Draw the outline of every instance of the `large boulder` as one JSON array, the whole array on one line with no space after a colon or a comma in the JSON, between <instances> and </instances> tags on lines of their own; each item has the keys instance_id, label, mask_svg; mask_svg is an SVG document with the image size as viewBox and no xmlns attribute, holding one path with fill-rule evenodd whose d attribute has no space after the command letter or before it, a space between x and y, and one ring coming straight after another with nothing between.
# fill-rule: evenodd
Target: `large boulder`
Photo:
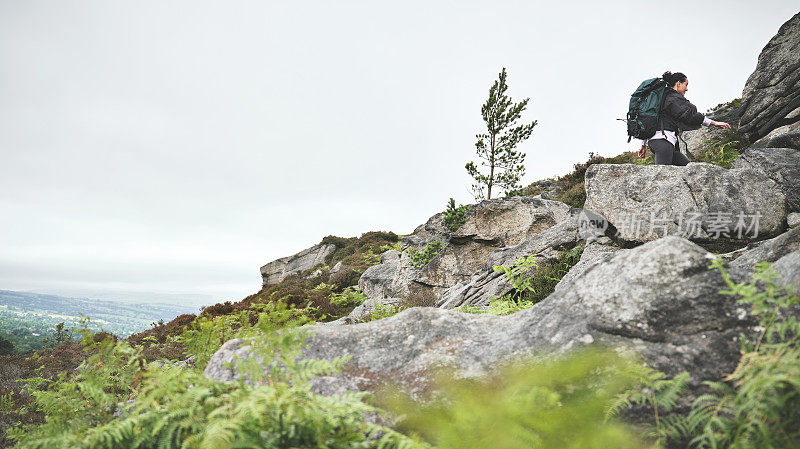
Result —
<instances>
[{"instance_id":1,"label":"large boulder","mask_svg":"<svg viewBox=\"0 0 800 449\"><path fill-rule=\"evenodd\" d=\"M561 202L525 197L515 197L507 199L487 200L479 203L472 216L458 229L452 234L445 248L426 265L415 279L417 285L427 287L434 298L439 299L443 290L468 279L478 270L484 268L490 255L497 249L516 245L529 238L536 235L571 216L570 207Z\"/></svg>"},{"instance_id":2,"label":"large boulder","mask_svg":"<svg viewBox=\"0 0 800 449\"><path fill-rule=\"evenodd\" d=\"M743 251L735 260L731 262L731 266L743 269L749 271L753 271L757 262L768 262L773 263L791 253L800 251L800 228L796 228L782 234L774 238L760 242L756 247Z\"/></svg>"},{"instance_id":3,"label":"large boulder","mask_svg":"<svg viewBox=\"0 0 800 449\"><path fill-rule=\"evenodd\" d=\"M691 163L687 166L642 166L630 164L595 164L588 168L585 177L587 198L584 207L605 217L616 230L616 237L623 242L648 242L667 235L680 235L695 241L715 247L774 236L785 230L786 217L785 196L781 187L761 171L745 168L728 170L708 163Z\"/></svg>"},{"instance_id":4,"label":"large boulder","mask_svg":"<svg viewBox=\"0 0 800 449\"><path fill-rule=\"evenodd\" d=\"M336 246L331 244L318 244L302 251L294 255L278 259L268 263L260 268L263 287L281 282L289 275L300 273L323 263L328 255L332 254L336 250Z\"/></svg>"},{"instance_id":5,"label":"large boulder","mask_svg":"<svg viewBox=\"0 0 800 449\"><path fill-rule=\"evenodd\" d=\"M785 195L787 212L800 212L800 151L789 148L749 148L733 161L732 169L749 169L760 173L765 177L772 179L781 189Z\"/></svg>"},{"instance_id":6,"label":"large boulder","mask_svg":"<svg viewBox=\"0 0 800 449\"><path fill-rule=\"evenodd\" d=\"M487 261L497 249L517 245L574 215L574 211L564 203L536 198L513 197L502 199L486 200L472 207L468 220L454 232L450 232L442 221L442 214L437 214L401 241L402 253L393 252L382 258L382 263L367 269L359 281L359 287L369 298L414 297L425 297L424 302L432 305L438 301L444 291L455 285L469 280L475 272L487 268ZM411 267L408 249L423 251L426 245L438 240L445 247L422 268Z\"/></svg>"},{"instance_id":7,"label":"large boulder","mask_svg":"<svg viewBox=\"0 0 800 449\"><path fill-rule=\"evenodd\" d=\"M787 285L791 284L796 292L800 293L800 227L789 231L777 237L759 243L757 247L744 251L729 265L748 273L754 273L756 264L760 262L769 262L779 276L775 283Z\"/></svg>"},{"instance_id":8,"label":"large boulder","mask_svg":"<svg viewBox=\"0 0 800 449\"><path fill-rule=\"evenodd\" d=\"M780 27L779 31L764 48L758 58L756 69L746 82L742 96L742 115L739 129L750 136L750 141L756 141L778 127L800 121L800 115L791 114L800 107L800 12Z\"/></svg>"},{"instance_id":9,"label":"large boulder","mask_svg":"<svg viewBox=\"0 0 800 449\"><path fill-rule=\"evenodd\" d=\"M800 292L800 251L795 251L777 260L772 266L779 276L776 280L776 283L786 285L791 285L795 292Z\"/></svg>"},{"instance_id":10,"label":"large boulder","mask_svg":"<svg viewBox=\"0 0 800 449\"><path fill-rule=\"evenodd\" d=\"M381 253L381 263L367 268L358 280L359 289L368 297L374 299L401 297L407 297L410 292L409 287L418 274L419 270L411 266L411 259L406 252L392 250Z\"/></svg>"},{"instance_id":11,"label":"large boulder","mask_svg":"<svg viewBox=\"0 0 800 449\"><path fill-rule=\"evenodd\" d=\"M522 241L516 245L495 249L488 257L482 267L466 279L445 290L435 306L442 308L455 308L463 305L478 306L487 306L491 299L500 297L511 291L512 287L502 273L493 271L494 266L503 265L510 266L521 258L535 255L537 264L541 265L557 259L563 250L572 248L584 238L580 231L580 209L571 209L569 217L549 228Z\"/></svg>"},{"instance_id":12,"label":"large boulder","mask_svg":"<svg viewBox=\"0 0 800 449\"><path fill-rule=\"evenodd\" d=\"M719 273L708 268L712 255L694 243L677 236L669 236L634 248L603 256L603 263L594 264L534 307L506 317L474 315L436 308L412 308L386 319L350 326L312 326L303 357L313 359L351 358L344 371L345 383L363 390L375 388L386 382L397 382L411 392L421 392L429 385L431 368L447 364L464 376L478 375L506 360L532 354L557 353L596 342L629 348L636 351L651 365L672 375L685 370L692 373L692 386L704 380L718 380L733 369L739 357L739 333L752 334L754 321L748 314L748 308L729 295L719 294L725 285ZM221 381L235 380L239 375L227 364L237 357L249 357L251 350L246 341L233 340L226 343L211 359L205 371L206 375ZM728 271L735 281L744 280L739 270L731 266Z\"/></svg>"},{"instance_id":13,"label":"large boulder","mask_svg":"<svg viewBox=\"0 0 800 449\"><path fill-rule=\"evenodd\" d=\"M760 139L751 145L750 148L791 148L796 150L800 150L800 122L798 122L793 124L782 127L775 130L766 136ZM796 111L800 114L800 109Z\"/></svg>"}]
</instances>

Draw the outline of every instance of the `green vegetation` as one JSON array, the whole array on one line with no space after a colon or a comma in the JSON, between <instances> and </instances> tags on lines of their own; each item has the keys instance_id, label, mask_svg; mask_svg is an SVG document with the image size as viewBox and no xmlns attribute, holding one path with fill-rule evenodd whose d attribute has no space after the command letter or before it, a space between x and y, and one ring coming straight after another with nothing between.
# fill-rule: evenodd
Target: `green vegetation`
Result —
<instances>
[{"instance_id":1,"label":"green vegetation","mask_svg":"<svg viewBox=\"0 0 800 449\"><path fill-rule=\"evenodd\" d=\"M351 309L364 303L367 298L366 294L351 287L347 287L342 293L332 293L330 302L341 309Z\"/></svg>"},{"instance_id":2,"label":"green vegetation","mask_svg":"<svg viewBox=\"0 0 800 449\"><path fill-rule=\"evenodd\" d=\"M624 410L639 406L652 410L653 423L644 423L645 430L644 435L662 445L667 442L665 426L674 421L677 417L666 415L675 409L682 395L687 389L689 377L689 373L682 373L669 380L666 375L643 364L632 364L627 366L625 370L620 372L621 377L629 378L633 388L618 395L608 408L606 414L607 418L616 417Z\"/></svg>"},{"instance_id":3,"label":"green vegetation","mask_svg":"<svg viewBox=\"0 0 800 449\"><path fill-rule=\"evenodd\" d=\"M362 255L369 251L380 254L380 248L385 245L393 245L399 242L399 238L394 232L371 231L363 234L359 237L346 238L334 236L327 236L321 240L321 244L331 244L336 246L336 250L325 259L325 264L331 266L341 261L345 265L359 265L359 257L347 258L356 255Z\"/></svg>"},{"instance_id":4,"label":"green vegetation","mask_svg":"<svg viewBox=\"0 0 800 449\"><path fill-rule=\"evenodd\" d=\"M486 132L477 134L476 151L482 166L489 168L487 173L482 173L473 162L469 162L464 166L474 181L472 188L475 199L484 199L484 189L486 189L486 198L492 199L492 189L496 186L506 191L519 189L519 182L525 171L524 163L525 153L514 151L515 147L521 142L529 138L537 121L526 124L516 125L526 107L529 97L515 104L506 93L508 86L506 82L506 71L504 67L498 77L490 89L488 98L481 108L481 114L486 126Z\"/></svg>"},{"instance_id":5,"label":"green vegetation","mask_svg":"<svg viewBox=\"0 0 800 449\"><path fill-rule=\"evenodd\" d=\"M390 250L401 251L401 243L398 239L398 241L392 244L388 244L380 246L380 252L382 253Z\"/></svg>"},{"instance_id":6,"label":"green vegetation","mask_svg":"<svg viewBox=\"0 0 800 449\"><path fill-rule=\"evenodd\" d=\"M794 447L800 439L800 384L800 324L788 309L800 302L800 298L789 288L776 285L777 273L766 263L760 263L751 283L734 283L725 271L721 259L714 259L711 268L720 271L729 289L721 293L740 297L739 302L750 305L762 329L759 335L752 340L742 336L741 343L743 355L736 369L722 382L707 382L712 392L697 398L687 419L678 421L681 426L675 426L673 434L694 435L692 442L698 447L775 448Z\"/></svg>"},{"instance_id":7,"label":"green vegetation","mask_svg":"<svg viewBox=\"0 0 800 449\"><path fill-rule=\"evenodd\" d=\"M724 168L730 168L733 160L737 158L742 150L747 147L748 143L747 138L736 130L724 130L722 137L705 140L700 150L695 153L695 162L705 162L720 166Z\"/></svg>"},{"instance_id":8,"label":"green vegetation","mask_svg":"<svg viewBox=\"0 0 800 449\"><path fill-rule=\"evenodd\" d=\"M313 393L308 384L309 378L339 372L345 360L331 362L316 360L296 361L305 336L296 326L303 322L301 312L277 303L269 303L259 310L254 324L240 327L236 335L251 340L256 356L235 363L240 382L220 383L203 376L199 369L166 366L156 367L144 364L140 348L108 338L96 343L91 333L84 333L83 346L95 353L82 364L74 376L62 375L54 381L37 378L25 380L34 398L33 407L47 414L47 421L41 424L20 426L8 432L21 448L139 448L328 447L332 448L415 447L414 441L388 428L366 422L363 414L378 411L367 403L368 393L349 393L327 397Z\"/></svg>"},{"instance_id":9,"label":"green vegetation","mask_svg":"<svg viewBox=\"0 0 800 449\"><path fill-rule=\"evenodd\" d=\"M654 164L654 160L650 154L648 154L643 158L637 159L634 164L645 166Z\"/></svg>"},{"instance_id":10,"label":"green vegetation","mask_svg":"<svg viewBox=\"0 0 800 449\"><path fill-rule=\"evenodd\" d=\"M536 260L538 255L534 254L517 260L512 266L493 266L494 272L502 272L513 288L511 292L500 298L492 299L488 309L473 307L461 307L461 311L469 313L482 313L494 315L507 315L529 308L551 294L560 280L579 261L583 251L583 246L577 246L570 250L563 250L556 261L544 263L540 266Z\"/></svg>"},{"instance_id":11,"label":"green vegetation","mask_svg":"<svg viewBox=\"0 0 800 449\"><path fill-rule=\"evenodd\" d=\"M605 411L610 401L630 385L629 380L617 373L630 369L631 362L620 357L612 351L585 351L557 359L520 363L498 370L482 379L470 379L458 378L446 372L441 373L435 387L436 396L422 404L397 391L386 395L380 402L394 415L402 418L396 427L402 432L420 436L427 443L442 449L478 448L617 449L646 447L637 433L631 426L605 418Z\"/></svg>"},{"instance_id":12,"label":"green vegetation","mask_svg":"<svg viewBox=\"0 0 800 449\"><path fill-rule=\"evenodd\" d=\"M518 259L511 267L499 266L493 266L494 272L502 272L514 289L512 292L501 298L496 298L491 300L489 309L486 313L502 315L506 315L534 306L534 302L527 298L536 293L536 289L533 285L535 278L530 272L535 271L539 267L536 261L537 255L534 254L529 256Z\"/></svg>"},{"instance_id":13,"label":"green vegetation","mask_svg":"<svg viewBox=\"0 0 800 449\"><path fill-rule=\"evenodd\" d=\"M451 232L455 232L459 228L467 221L470 210L469 206L461 205L456 207L454 198L450 198L446 208L443 214L443 222Z\"/></svg>"},{"instance_id":14,"label":"green vegetation","mask_svg":"<svg viewBox=\"0 0 800 449\"><path fill-rule=\"evenodd\" d=\"M730 168L733 160L739 156L741 151L749 146L749 142L747 136L739 132L738 129L725 129L721 134L716 137L703 141L700 149L695 152L695 162L705 162L720 166L724 168Z\"/></svg>"},{"instance_id":15,"label":"green vegetation","mask_svg":"<svg viewBox=\"0 0 800 449\"><path fill-rule=\"evenodd\" d=\"M707 162L726 168L730 168L733 161L735 159L739 156L739 141L733 141L722 144L714 144L702 152L703 162Z\"/></svg>"},{"instance_id":16,"label":"green vegetation","mask_svg":"<svg viewBox=\"0 0 800 449\"><path fill-rule=\"evenodd\" d=\"M710 110L719 113L723 113L727 110L736 108L737 109L742 106L741 98L737 98L729 102L719 104Z\"/></svg>"},{"instance_id":17,"label":"green vegetation","mask_svg":"<svg viewBox=\"0 0 800 449\"><path fill-rule=\"evenodd\" d=\"M276 301L284 301L297 308L306 308L313 319L321 321L334 320L348 314L356 304L341 300L337 296L356 286L361 275L367 268L380 262L380 253L390 249L399 249L399 236L391 232L368 232L359 237L347 238L332 236L323 237L321 244L328 244L336 246L334 252L328 255L324 263L298 274L289 276L279 283L265 286L262 290L235 303L228 302L216 304L203 308L202 316L218 316L232 314L248 310L253 302ZM331 268L341 261L341 268L335 273L331 274Z\"/></svg>"},{"instance_id":18,"label":"green vegetation","mask_svg":"<svg viewBox=\"0 0 800 449\"><path fill-rule=\"evenodd\" d=\"M325 270L322 277L331 276L325 281L336 285L339 290L346 287L356 285L361 275L367 268L380 262L379 254L388 248L393 249L399 244L399 236L392 232L373 231L362 234L361 237L346 238L334 236L327 236L321 240L321 244L331 244L336 247L335 251L325 259L325 265L332 267L338 263L342 263L341 269L333 275L329 275L330 270Z\"/></svg>"},{"instance_id":19,"label":"green vegetation","mask_svg":"<svg viewBox=\"0 0 800 449\"><path fill-rule=\"evenodd\" d=\"M777 274L768 263L759 263L751 282L733 283L720 258L716 258L709 268L719 270L727 286L721 293L738 297L738 302L749 305L753 314L759 319L760 333L754 338L740 336L742 356L735 370L721 382L705 382L709 392L700 396L694 401L688 415L664 415L672 410L685 386L689 374L683 373L673 379L667 379L660 373L652 371L639 378L635 388L615 401L610 409L611 415L631 404L647 405L653 409L655 423L651 430L654 437L663 444L669 441L686 443L695 448L727 448L748 449L797 447L800 436L800 372L800 324L789 309L799 303L800 299L790 287L776 285Z\"/></svg>"},{"instance_id":20,"label":"green vegetation","mask_svg":"<svg viewBox=\"0 0 800 449\"><path fill-rule=\"evenodd\" d=\"M424 250L420 254L415 248L410 248L407 250L410 257L411 258L410 265L415 268L422 268L429 263L431 259L444 249L444 246L440 240L435 241L427 244Z\"/></svg>"},{"instance_id":21,"label":"green vegetation","mask_svg":"<svg viewBox=\"0 0 800 449\"><path fill-rule=\"evenodd\" d=\"M678 406L688 385L687 372L670 379L634 360L623 359L613 351L594 350L509 366L480 379L456 379L444 372L435 386L436 396L420 404L396 392L381 397L380 403L399 419L393 430L365 422L364 413L380 412L365 393L321 397L310 390L308 379L340 371L345 361L296 360L305 338L300 326L317 312L295 308L280 300L257 297L247 309L234 309L222 317L206 312L188 322L177 336L169 325L158 324L148 336L123 341L89 330L88 320L81 324L82 341L76 351L65 326L59 329L59 346L41 352L29 365L38 366L23 384L27 394L5 381L12 363L0 362L0 442L8 442L1 433L11 420L15 427L7 432L22 448L185 447L439 447L577 448L608 447L660 447L675 444L703 448L790 448L800 437L800 376L800 325L788 308L796 306L800 299L789 289L775 285L775 273L760 263L751 283L733 283L718 259L710 267L719 270L728 287L723 293L739 297L760 320L760 335L741 339L743 355L737 369L722 382L708 382L709 392L697 398L687 416ZM511 277L518 303L542 294L580 257L581 247L563 251L557 263L542 264L529 256L499 270ZM213 382L201 374L211 355L229 338L251 339L257 355L233 364L240 380L230 383ZM179 342L197 363L192 368L148 363L146 342ZM632 407L648 409L653 422L644 429L621 423L618 417ZM319 283L316 290L330 295L328 300L354 306L361 294L350 288L333 294L329 284ZM395 314L401 307L374 307L372 320ZM54 362L69 359L69 363L55 368Z\"/></svg>"},{"instance_id":22,"label":"green vegetation","mask_svg":"<svg viewBox=\"0 0 800 449\"><path fill-rule=\"evenodd\" d=\"M406 308L406 305L399 305L395 306L391 305L385 305L381 303L376 300L373 300L372 306L369 317L364 321L368 322L390 317L395 315Z\"/></svg>"}]
</instances>

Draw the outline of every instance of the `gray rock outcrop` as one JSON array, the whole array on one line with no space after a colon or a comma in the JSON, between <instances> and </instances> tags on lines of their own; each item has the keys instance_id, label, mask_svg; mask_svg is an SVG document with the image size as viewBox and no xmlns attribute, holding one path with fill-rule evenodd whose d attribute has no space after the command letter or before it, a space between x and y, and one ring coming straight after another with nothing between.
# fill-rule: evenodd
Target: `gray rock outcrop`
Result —
<instances>
[{"instance_id":1,"label":"gray rock outcrop","mask_svg":"<svg viewBox=\"0 0 800 449\"><path fill-rule=\"evenodd\" d=\"M755 272L755 265L760 262L768 262L772 264L772 268L778 273L779 277L775 282L779 284L792 284L796 292L800 293L800 227L789 231L777 237L762 242L756 247L745 251L729 265L751 274Z\"/></svg>"},{"instance_id":2,"label":"gray rock outcrop","mask_svg":"<svg viewBox=\"0 0 800 449\"><path fill-rule=\"evenodd\" d=\"M500 265L510 266L521 258L536 254L536 262L540 265L557 259L563 250L573 248L582 238L579 228L580 210L572 209L568 218L541 232L515 245L496 249L490 254L486 263L469 278L456 284L445 290L436 305L441 308L455 308L463 305L478 306L487 306L491 299L501 297L510 291L512 287L502 273L493 271L493 267Z\"/></svg>"},{"instance_id":3,"label":"gray rock outcrop","mask_svg":"<svg viewBox=\"0 0 800 449\"><path fill-rule=\"evenodd\" d=\"M800 251L800 228L793 229L774 238L760 242L756 247L743 251L735 260L731 262L731 266L744 269L749 272L753 272L755 265L759 262L766 262L773 263L790 254L791 253Z\"/></svg>"},{"instance_id":4,"label":"gray rock outcrop","mask_svg":"<svg viewBox=\"0 0 800 449\"><path fill-rule=\"evenodd\" d=\"M788 212L800 212L800 151L789 148L749 148L732 162L731 169L747 169L755 171L772 180L779 186L786 198L786 208Z\"/></svg>"},{"instance_id":5,"label":"gray rock outcrop","mask_svg":"<svg viewBox=\"0 0 800 449\"><path fill-rule=\"evenodd\" d=\"M410 265L411 259L406 252L390 250L381 254L381 263L367 268L358 281L359 288L367 297L375 299L398 297L407 297L410 293L410 286L419 270Z\"/></svg>"},{"instance_id":6,"label":"gray rock outcrop","mask_svg":"<svg viewBox=\"0 0 800 449\"><path fill-rule=\"evenodd\" d=\"M571 208L565 204L557 201L520 197L514 197L507 199L487 200L478 204L471 218L451 235L446 247L423 268L415 279L416 283L430 290L434 298L439 298L443 290L468 279L478 270L486 267L486 262L496 249L516 245L536 235L569 217Z\"/></svg>"},{"instance_id":7,"label":"gray rock outcrop","mask_svg":"<svg viewBox=\"0 0 800 449\"><path fill-rule=\"evenodd\" d=\"M775 130L763 138L757 141L750 146L750 148L791 148L796 150L800 150L800 122L790 125L788 125Z\"/></svg>"},{"instance_id":8,"label":"gray rock outcrop","mask_svg":"<svg viewBox=\"0 0 800 449\"><path fill-rule=\"evenodd\" d=\"M764 48L758 58L757 67L746 82L742 96L742 116L740 122L740 130L750 136L750 141L755 141L768 134L776 128L800 121L800 116L789 117L792 113L800 107L800 12L780 27L779 31Z\"/></svg>"},{"instance_id":9,"label":"gray rock outcrop","mask_svg":"<svg viewBox=\"0 0 800 449\"><path fill-rule=\"evenodd\" d=\"M435 215L411 235L401 239L402 252L388 252L383 255L381 264L369 267L359 279L359 287L369 298L407 297L411 295L423 295L431 306L437 302L444 291L460 283L467 283L478 270L490 269L496 250L515 246L538 235L549 228L574 216L575 212L567 205L560 202L528 197L514 197L503 199L486 200L473 207L467 221L454 232L450 232L442 221L442 214ZM436 240L441 242L445 247L422 268L411 268L407 249L412 248L421 252L424 246Z\"/></svg>"},{"instance_id":10,"label":"gray rock outcrop","mask_svg":"<svg viewBox=\"0 0 800 449\"><path fill-rule=\"evenodd\" d=\"M712 244L739 240L743 241L774 236L785 230L786 210L783 189L761 171L744 168L731 170L705 163L690 163L687 167L671 166L652 166L596 164L587 169L585 180L587 198L584 207L603 216L616 228L618 239L629 242L648 242L667 235L681 235L697 242Z\"/></svg>"},{"instance_id":11,"label":"gray rock outcrop","mask_svg":"<svg viewBox=\"0 0 800 449\"><path fill-rule=\"evenodd\" d=\"M691 372L693 386L704 380L717 380L733 369L739 357L738 334L750 334L754 323L745 307L729 296L719 294L724 285L720 274L707 268L713 255L682 237L669 236L635 248L602 255L604 262L593 264L534 307L506 317L474 315L434 308L411 308L387 319L349 326L316 326L309 328L310 334L303 357L328 360L345 356L352 357L344 371L345 383L370 390L385 382L398 382L411 392L422 392L429 383L428 372L436 366L449 365L465 376L478 375L506 360L530 354L561 352L583 345L599 342L630 348L656 368L673 375L686 369ZM250 349L243 340L231 340L212 357L205 371L207 376L223 381L236 379L238 375L227 363L238 357L249 357ZM734 280L743 279L740 271L731 266L728 270Z\"/></svg>"},{"instance_id":12,"label":"gray rock outcrop","mask_svg":"<svg viewBox=\"0 0 800 449\"><path fill-rule=\"evenodd\" d=\"M331 244L318 244L302 251L294 255L278 259L268 263L261 267L262 285L266 286L279 283L284 280L287 276L303 272L325 262L326 257L331 254L336 250L336 246Z\"/></svg>"},{"instance_id":13,"label":"gray rock outcrop","mask_svg":"<svg viewBox=\"0 0 800 449\"><path fill-rule=\"evenodd\" d=\"M791 212L787 217L787 224L790 228L794 228L795 227L800 226L800 212Z\"/></svg>"}]
</instances>

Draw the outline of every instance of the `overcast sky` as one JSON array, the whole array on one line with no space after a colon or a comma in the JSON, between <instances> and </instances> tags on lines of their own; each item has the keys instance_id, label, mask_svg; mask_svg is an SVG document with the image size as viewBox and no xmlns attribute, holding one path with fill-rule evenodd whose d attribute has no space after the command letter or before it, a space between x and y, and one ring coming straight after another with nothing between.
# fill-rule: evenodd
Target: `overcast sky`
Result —
<instances>
[{"instance_id":1,"label":"overcast sky","mask_svg":"<svg viewBox=\"0 0 800 449\"><path fill-rule=\"evenodd\" d=\"M374 229L406 234L444 207L451 196L459 203L472 202L464 163L474 159L475 134L482 131L480 108L501 68L508 68L509 93L515 100L531 97L523 118L538 121L531 138L518 148L527 153L525 183L566 173L592 151L609 157L630 149L623 122L629 96L639 82L668 70L685 72L690 80L687 96L701 111L739 96L762 48L784 22L800 10L796 0L639 2L561 1L426 2L276 1L0 1L0 289L62 291L79 289L205 294L217 299L239 299L260 289L259 266L317 243L326 235L355 236Z\"/></svg>"}]
</instances>

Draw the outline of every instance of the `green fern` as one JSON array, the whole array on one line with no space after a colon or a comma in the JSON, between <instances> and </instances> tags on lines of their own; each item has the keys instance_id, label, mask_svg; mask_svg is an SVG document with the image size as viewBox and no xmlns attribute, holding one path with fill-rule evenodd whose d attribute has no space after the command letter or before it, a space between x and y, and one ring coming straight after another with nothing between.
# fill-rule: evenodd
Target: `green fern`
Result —
<instances>
[{"instance_id":1,"label":"green fern","mask_svg":"<svg viewBox=\"0 0 800 449\"><path fill-rule=\"evenodd\" d=\"M435 386L436 396L420 403L399 392L392 392L382 397L381 401L399 419L398 428L402 431L419 435L423 440L442 449L480 448L603 449L644 448L643 443L634 429L613 419L604 420L604 409L609 400L628 386L630 380L617 374L630 362L617 355L613 351L587 350L554 359L522 362L494 371L482 379L462 378L446 371L441 373Z\"/></svg>"},{"instance_id":2,"label":"green fern","mask_svg":"<svg viewBox=\"0 0 800 449\"><path fill-rule=\"evenodd\" d=\"M621 411L635 405L651 409L653 414L653 424L646 429L645 435L655 440L660 444L664 444L670 438L674 436L673 416L668 416L667 423L664 422L664 416L675 408L688 386L689 373L684 372L670 379L663 373L641 364L631 364L626 366L626 370L619 372L622 376L631 379L634 387L616 396L607 409L606 414L607 419L618 416Z\"/></svg>"},{"instance_id":3,"label":"green fern","mask_svg":"<svg viewBox=\"0 0 800 449\"><path fill-rule=\"evenodd\" d=\"M395 315L406 308L408 306L405 307L401 305L396 306L390 305L385 305L373 299L372 307L369 315L366 319L367 322L372 321L378 320L390 317Z\"/></svg>"},{"instance_id":4,"label":"green fern","mask_svg":"<svg viewBox=\"0 0 800 449\"><path fill-rule=\"evenodd\" d=\"M657 371L645 371L639 380L643 391L617 398L610 410L612 414L628 406L635 404L652 406L655 414L655 437L659 440L689 441L691 447L752 449L797 447L800 440L800 366L800 326L790 308L796 305L800 300L791 287L776 285L777 274L768 263L758 263L752 281L736 283L731 278L720 259L715 259L709 268L719 271L727 287L722 294L738 297L739 302L749 305L754 316L759 319L761 332L752 340L743 335L740 339L742 356L734 372L724 378L722 382L704 382L709 392L696 398L687 416L672 415L662 420L658 414L660 409L667 412L673 407L685 385L686 372L669 381Z\"/></svg>"},{"instance_id":5,"label":"green fern","mask_svg":"<svg viewBox=\"0 0 800 449\"><path fill-rule=\"evenodd\" d=\"M696 399L691 412L679 428L684 435L694 436L690 443L699 448L729 447L734 448L773 448L796 447L800 438L800 371L799 324L789 309L800 301L790 286L778 286L774 281L778 276L768 263L758 263L752 282L733 283L720 259L715 259L710 268L719 270L728 288L721 293L739 297L739 302L750 305L752 312L759 320L761 331L753 341L741 336L743 354L735 370L721 382L706 382L711 392Z\"/></svg>"},{"instance_id":6,"label":"green fern","mask_svg":"<svg viewBox=\"0 0 800 449\"><path fill-rule=\"evenodd\" d=\"M347 287L340 294L332 293L330 297L330 303L342 309L349 309L364 303L367 297L364 293L351 287Z\"/></svg>"},{"instance_id":7,"label":"green fern","mask_svg":"<svg viewBox=\"0 0 800 449\"><path fill-rule=\"evenodd\" d=\"M143 363L138 349L123 342L105 341L90 349L98 352L88 359L73 378L64 373L53 382L38 378L26 380L35 400L35 407L47 415L47 422L37 426L21 426L9 433L18 443L18 448L160 448L236 448L253 447L284 448L308 447L349 448L415 448L423 445L390 429L364 421L365 414L380 412L369 403L368 393L350 393L325 397L312 392L308 382L313 377L338 373L346 360L298 360L306 336L298 326L308 321L303 312L279 302L256 305L249 311L258 315L237 315L234 323L218 318L202 321L187 338L197 352L201 341L212 343L224 333L216 327L232 323L239 327L231 331L235 337L249 339L254 355L234 363L239 375L239 382L221 383L205 377L200 370Z\"/></svg>"}]
</instances>

